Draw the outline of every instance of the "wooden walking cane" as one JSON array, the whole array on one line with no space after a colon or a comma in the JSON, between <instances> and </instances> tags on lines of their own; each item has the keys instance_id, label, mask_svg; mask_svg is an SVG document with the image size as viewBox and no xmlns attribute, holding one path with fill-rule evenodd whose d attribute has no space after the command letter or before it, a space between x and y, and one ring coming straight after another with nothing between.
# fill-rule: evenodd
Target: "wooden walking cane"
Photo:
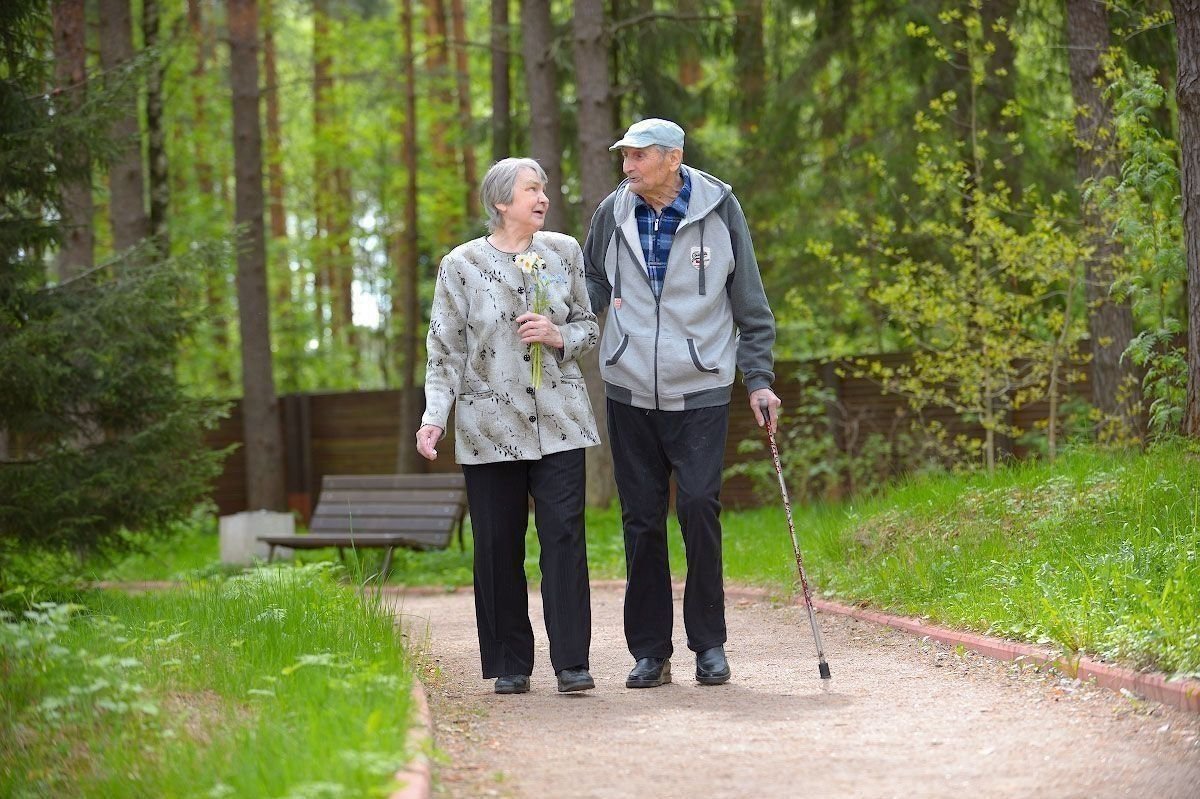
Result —
<instances>
[{"instance_id":1,"label":"wooden walking cane","mask_svg":"<svg viewBox=\"0 0 1200 799\"><path fill-rule=\"evenodd\" d=\"M768 402L761 400L759 405L781 491L796 563L799 574L805 606L814 636L819 663L819 673L822 680L831 680L831 670L824 656L822 639L813 608L810 589L807 581L802 558L795 531L790 501L783 474L779 453L774 434L771 428Z\"/></svg>"}]
</instances>

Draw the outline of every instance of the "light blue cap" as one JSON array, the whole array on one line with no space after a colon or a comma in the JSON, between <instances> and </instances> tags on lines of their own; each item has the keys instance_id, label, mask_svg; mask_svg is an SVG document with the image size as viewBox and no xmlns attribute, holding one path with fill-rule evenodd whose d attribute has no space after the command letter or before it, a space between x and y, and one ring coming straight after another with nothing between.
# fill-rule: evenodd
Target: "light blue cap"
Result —
<instances>
[{"instance_id":1,"label":"light blue cap","mask_svg":"<svg viewBox=\"0 0 1200 799\"><path fill-rule=\"evenodd\" d=\"M683 149L685 135L683 129L672 121L656 118L648 118L632 124L621 139L612 145L609 150L617 150L623 148L643 148L655 145L659 145L672 149Z\"/></svg>"}]
</instances>

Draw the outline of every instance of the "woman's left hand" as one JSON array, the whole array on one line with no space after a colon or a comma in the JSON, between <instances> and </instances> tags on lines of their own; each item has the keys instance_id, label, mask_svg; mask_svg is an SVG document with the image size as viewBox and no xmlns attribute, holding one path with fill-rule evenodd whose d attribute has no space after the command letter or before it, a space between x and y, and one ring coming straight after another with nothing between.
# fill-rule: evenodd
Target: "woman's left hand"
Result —
<instances>
[{"instance_id":1,"label":"woman's left hand","mask_svg":"<svg viewBox=\"0 0 1200 799\"><path fill-rule=\"evenodd\" d=\"M519 326L518 333L523 344L542 343L561 350L565 344L559 328L544 315L528 312L515 319Z\"/></svg>"}]
</instances>

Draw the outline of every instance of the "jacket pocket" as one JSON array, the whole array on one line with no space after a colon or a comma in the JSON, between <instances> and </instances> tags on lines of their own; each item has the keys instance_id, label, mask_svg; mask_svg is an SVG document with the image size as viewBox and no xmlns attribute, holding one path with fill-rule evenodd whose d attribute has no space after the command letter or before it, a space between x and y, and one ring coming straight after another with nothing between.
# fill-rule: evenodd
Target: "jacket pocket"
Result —
<instances>
[{"instance_id":1,"label":"jacket pocket","mask_svg":"<svg viewBox=\"0 0 1200 799\"><path fill-rule=\"evenodd\" d=\"M663 336L659 341L658 374L658 393L663 396L678 396L713 388L723 385L720 369L707 363L693 339L676 338Z\"/></svg>"}]
</instances>

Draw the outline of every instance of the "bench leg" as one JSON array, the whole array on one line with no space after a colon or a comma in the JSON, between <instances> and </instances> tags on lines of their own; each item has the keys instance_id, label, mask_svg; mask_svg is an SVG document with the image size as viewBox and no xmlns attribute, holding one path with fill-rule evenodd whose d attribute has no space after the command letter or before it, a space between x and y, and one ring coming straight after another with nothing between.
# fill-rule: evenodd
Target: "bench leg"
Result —
<instances>
[{"instance_id":1,"label":"bench leg","mask_svg":"<svg viewBox=\"0 0 1200 799\"><path fill-rule=\"evenodd\" d=\"M273 558L275 553L276 548L276 544L269 544L269 548L268 563L273 562Z\"/></svg>"}]
</instances>

